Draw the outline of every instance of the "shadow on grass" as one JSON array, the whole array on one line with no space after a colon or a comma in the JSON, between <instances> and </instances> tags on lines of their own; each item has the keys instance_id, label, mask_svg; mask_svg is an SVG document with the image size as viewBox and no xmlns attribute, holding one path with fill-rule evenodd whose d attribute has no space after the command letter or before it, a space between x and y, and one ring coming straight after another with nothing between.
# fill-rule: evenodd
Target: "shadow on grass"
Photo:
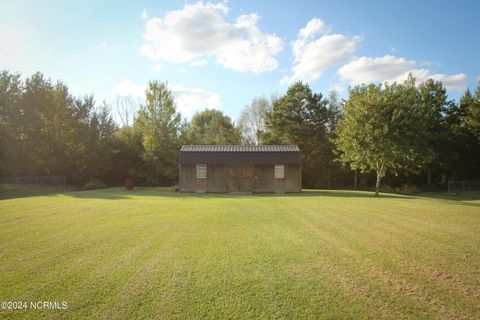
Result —
<instances>
[{"instance_id":1,"label":"shadow on grass","mask_svg":"<svg viewBox=\"0 0 480 320\"><path fill-rule=\"evenodd\" d=\"M144 194L135 190L131 191L123 190L119 188L110 188L106 189L101 189L82 191L78 191L68 192L63 195L74 198L85 199L100 199L113 200L128 199L136 195L144 195Z\"/></svg>"},{"instance_id":2,"label":"shadow on grass","mask_svg":"<svg viewBox=\"0 0 480 320\"><path fill-rule=\"evenodd\" d=\"M23 198L37 196L44 196L55 195L63 193L65 189L59 188L53 188L42 186L20 185L0 184L0 200L4 200L18 198Z\"/></svg>"},{"instance_id":3,"label":"shadow on grass","mask_svg":"<svg viewBox=\"0 0 480 320\"><path fill-rule=\"evenodd\" d=\"M430 193L423 193L418 195L417 197L427 199L444 201L461 205L476 207L480 207L480 193L456 194L449 193L445 192L432 192Z\"/></svg>"},{"instance_id":4,"label":"shadow on grass","mask_svg":"<svg viewBox=\"0 0 480 320\"><path fill-rule=\"evenodd\" d=\"M205 200L214 198L223 199L250 199L273 198L286 198L290 197L299 198L308 198L312 197L327 198L335 197L338 198L350 198L354 201L359 198L368 199L376 199L373 192L368 191L330 190L304 190L299 193L287 193L283 194L267 193L243 194L213 193L185 193L171 192L169 188L159 188L152 187L148 188L137 188L133 190L126 190L123 188L115 188L86 191L81 191L65 193L66 196L82 199L102 199L111 200L132 199L136 197L153 197L176 198L180 201L187 201L191 199ZM480 199L479 195L475 197L469 196L460 196L443 193L428 193L412 196L393 194L381 193L378 199L407 200L422 199L446 202L446 203L480 208L480 201L475 201Z\"/></svg>"},{"instance_id":5,"label":"shadow on grass","mask_svg":"<svg viewBox=\"0 0 480 320\"><path fill-rule=\"evenodd\" d=\"M283 194L267 193L244 194L236 195L225 193L207 193L203 194L170 192L170 188L160 187L140 187L133 190L127 190L123 188L113 188L84 191L78 191L66 192L60 189L28 186L22 186L0 185L0 200L31 197L38 196L52 196L62 195L79 199L97 199L114 200L131 199L137 197L154 197L177 198L181 201L191 199L206 199L213 198L234 199L283 198L292 197L299 198L320 197L357 198L368 198L375 199L374 193L370 191L328 190L313 190L306 189L299 193L287 193ZM395 199L399 200L420 199L428 199L475 207L480 207L480 194L457 195L444 192L439 192L435 193L425 193L414 196L381 193L379 199Z\"/></svg>"},{"instance_id":6,"label":"shadow on grass","mask_svg":"<svg viewBox=\"0 0 480 320\"><path fill-rule=\"evenodd\" d=\"M146 197L160 197L184 199L205 199L212 198L235 199L244 198L248 199L263 198L308 197L330 197L353 198L375 198L373 192L338 190L304 190L299 193L286 193L282 194L268 193L242 194L214 193L193 193L171 192L169 188L160 188L136 188L133 190L126 190L122 188L101 189L88 191L81 191L65 193L66 196L77 198L108 199L115 200L133 198L137 196ZM380 199L390 198L393 199L412 199L412 197L392 194L381 194Z\"/></svg>"}]
</instances>

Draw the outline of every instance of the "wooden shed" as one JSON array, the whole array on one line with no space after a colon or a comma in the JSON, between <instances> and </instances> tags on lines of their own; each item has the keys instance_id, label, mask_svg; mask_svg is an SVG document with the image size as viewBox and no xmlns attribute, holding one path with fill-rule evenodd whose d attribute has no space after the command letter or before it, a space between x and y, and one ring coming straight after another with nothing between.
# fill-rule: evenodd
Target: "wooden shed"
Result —
<instances>
[{"instance_id":1,"label":"wooden shed","mask_svg":"<svg viewBox=\"0 0 480 320\"><path fill-rule=\"evenodd\" d=\"M179 177L179 187L181 192L215 192L222 193L226 192L233 193L270 192L280 193L301 191L301 170L300 149L294 145L261 145L257 146L243 145L183 145L180 150Z\"/></svg>"}]
</instances>

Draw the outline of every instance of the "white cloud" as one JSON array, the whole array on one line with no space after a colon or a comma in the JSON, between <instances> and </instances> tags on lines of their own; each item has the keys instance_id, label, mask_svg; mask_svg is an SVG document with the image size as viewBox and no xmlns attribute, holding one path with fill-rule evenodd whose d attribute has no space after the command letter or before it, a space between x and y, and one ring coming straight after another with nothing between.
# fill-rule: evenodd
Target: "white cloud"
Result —
<instances>
[{"instance_id":1,"label":"white cloud","mask_svg":"<svg viewBox=\"0 0 480 320\"><path fill-rule=\"evenodd\" d=\"M434 74L429 76L429 78L431 78L437 81L441 81L447 89L455 91L461 91L465 89L467 85L468 76L464 73L460 73L452 75L440 74Z\"/></svg>"},{"instance_id":2,"label":"white cloud","mask_svg":"<svg viewBox=\"0 0 480 320\"><path fill-rule=\"evenodd\" d=\"M328 34L315 38L324 28L324 24L322 20L315 18L308 22L306 26L300 30L297 38L292 44L292 50L294 58L294 64L292 68L293 75L282 78L282 83L289 83L300 80L307 81L318 79L326 69L345 62L350 58L357 48L358 43L363 39L359 36L348 37L341 34Z\"/></svg>"},{"instance_id":3,"label":"white cloud","mask_svg":"<svg viewBox=\"0 0 480 320\"><path fill-rule=\"evenodd\" d=\"M306 26L299 31L298 36L300 38L305 38L303 39L309 38L313 36L323 29L325 24L324 23L321 19L317 18L314 18L308 22Z\"/></svg>"},{"instance_id":4,"label":"white cloud","mask_svg":"<svg viewBox=\"0 0 480 320\"><path fill-rule=\"evenodd\" d=\"M243 72L260 72L273 70L279 65L275 57L282 49L283 43L281 39L274 34L266 34L259 30L257 24L260 17L256 14L246 14L240 16L232 23L226 21L226 15L229 10L227 3L223 2L215 4L209 2L205 3L200 1L194 4L186 4L183 9L168 12L163 18L153 17L146 20L144 38L145 42L140 49L141 54L157 60L161 59L174 63L180 63L197 61L204 57L211 56L215 57L217 62L227 68Z\"/></svg>"},{"instance_id":5,"label":"white cloud","mask_svg":"<svg viewBox=\"0 0 480 320\"><path fill-rule=\"evenodd\" d=\"M187 88L183 86L179 85L172 85L171 88L173 94L178 108L183 115L189 118L196 112L207 108L212 109L220 109L221 104L219 95L199 88Z\"/></svg>"},{"instance_id":6,"label":"white cloud","mask_svg":"<svg viewBox=\"0 0 480 320\"><path fill-rule=\"evenodd\" d=\"M339 74L343 79L348 80L354 85L364 83L388 80L392 80L406 72L415 68L416 62L412 60L407 60L404 58L400 58L390 55L386 55L382 57L361 57L341 67L338 71Z\"/></svg>"},{"instance_id":7,"label":"white cloud","mask_svg":"<svg viewBox=\"0 0 480 320\"><path fill-rule=\"evenodd\" d=\"M479 83L480 81L480 74L476 79Z\"/></svg>"},{"instance_id":8,"label":"white cloud","mask_svg":"<svg viewBox=\"0 0 480 320\"><path fill-rule=\"evenodd\" d=\"M221 109L221 102L219 94L215 93L199 88L188 88L181 85L169 85L171 91L174 97L178 109L182 114L184 116L188 118L192 116L196 112L207 108L214 109ZM143 99L145 98L145 92L146 86L138 85L133 83L128 80L124 80L114 85L113 90L117 95L124 96L132 96L139 97Z\"/></svg>"},{"instance_id":9,"label":"white cloud","mask_svg":"<svg viewBox=\"0 0 480 320\"><path fill-rule=\"evenodd\" d=\"M162 71L164 67L162 64L159 64L155 65L152 69L152 71L158 73Z\"/></svg>"},{"instance_id":10,"label":"white cloud","mask_svg":"<svg viewBox=\"0 0 480 320\"><path fill-rule=\"evenodd\" d=\"M145 86L137 85L133 83L128 80L123 80L115 85L113 88L113 92L118 95L121 96L128 96L145 97L145 91L146 87Z\"/></svg>"},{"instance_id":11,"label":"white cloud","mask_svg":"<svg viewBox=\"0 0 480 320\"><path fill-rule=\"evenodd\" d=\"M342 82L338 82L329 86L329 91L336 91L337 93L341 93L345 91L346 87L346 84Z\"/></svg>"},{"instance_id":12,"label":"white cloud","mask_svg":"<svg viewBox=\"0 0 480 320\"><path fill-rule=\"evenodd\" d=\"M404 81L410 73L416 78L418 82L422 82L430 78L442 82L447 89L456 91L465 89L468 78L466 74L460 73L452 75L440 74L432 74L430 70L423 68L419 68L419 64L414 60L408 60L404 58L390 55L386 55L382 57L360 57L341 67L338 71L340 77L354 85L365 83L378 82L399 82Z\"/></svg>"},{"instance_id":13,"label":"white cloud","mask_svg":"<svg viewBox=\"0 0 480 320\"><path fill-rule=\"evenodd\" d=\"M200 60L196 60L191 62L190 65L191 66L202 66L207 64L207 60L206 59L202 59Z\"/></svg>"},{"instance_id":14,"label":"white cloud","mask_svg":"<svg viewBox=\"0 0 480 320\"><path fill-rule=\"evenodd\" d=\"M467 84L468 76L464 73L460 73L451 75L441 74L431 74L430 70L421 68L423 69L414 69L406 71L400 75L392 79L383 80L389 82L401 82L407 79L408 75L411 74L416 80L419 83L423 82L429 79L442 82L445 87L450 90L457 91L464 90Z\"/></svg>"}]
</instances>

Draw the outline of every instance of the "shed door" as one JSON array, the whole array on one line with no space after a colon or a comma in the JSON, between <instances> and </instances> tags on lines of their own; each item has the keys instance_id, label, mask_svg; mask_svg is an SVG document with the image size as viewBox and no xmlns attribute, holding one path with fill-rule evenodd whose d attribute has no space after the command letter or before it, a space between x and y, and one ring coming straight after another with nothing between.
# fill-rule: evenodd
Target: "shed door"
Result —
<instances>
[{"instance_id":1,"label":"shed door","mask_svg":"<svg viewBox=\"0 0 480 320\"><path fill-rule=\"evenodd\" d=\"M274 173L272 165L255 165L254 188L254 192L274 192Z\"/></svg>"},{"instance_id":2,"label":"shed door","mask_svg":"<svg viewBox=\"0 0 480 320\"><path fill-rule=\"evenodd\" d=\"M254 184L254 179L255 169L253 165L240 165L236 166L230 166L228 172L228 186L229 192L253 192Z\"/></svg>"}]
</instances>

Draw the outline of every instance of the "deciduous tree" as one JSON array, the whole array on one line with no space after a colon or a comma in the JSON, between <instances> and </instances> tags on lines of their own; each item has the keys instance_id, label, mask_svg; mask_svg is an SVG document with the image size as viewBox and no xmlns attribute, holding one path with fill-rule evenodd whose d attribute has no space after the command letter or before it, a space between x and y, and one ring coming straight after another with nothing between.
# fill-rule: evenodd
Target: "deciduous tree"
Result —
<instances>
[{"instance_id":1,"label":"deciduous tree","mask_svg":"<svg viewBox=\"0 0 480 320\"><path fill-rule=\"evenodd\" d=\"M195 114L186 128L186 142L189 144L210 144L214 145L223 144L241 144L241 139L240 130L235 126L230 117L224 115L221 111L212 109L207 109Z\"/></svg>"},{"instance_id":2,"label":"deciduous tree","mask_svg":"<svg viewBox=\"0 0 480 320\"><path fill-rule=\"evenodd\" d=\"M135 122L135 127L140 136L144 151L142 157L145 162L144 175L148 182L155 184L163 184L171 182L176 179L178 172L178 152L180 145L180 137L181 115L177 110L173 96L166 82L150 81L146 91L146 103L140 107L140 110Z\"/></svg>"},{"instance_id":3,"label":"deciduous tree","mask_svg":"<svg viewBox=\"0 0 480 320\"><path fill-rule=\"evenodd\" d=\"M376 172L376 180L375 195L378 196L382 179L388 171L395 173L401 173L417 172L432 159L432 150L428 143L425 125L427 118L419 106L419 95L413 78L410 78L402 84L366 85L358 86L349 90L349 97L344 108L344 117L340 122L335 142L341 154L339 158L353 169L358 169L364 172L372 171Z\"/></svg>"}]
</instances>

